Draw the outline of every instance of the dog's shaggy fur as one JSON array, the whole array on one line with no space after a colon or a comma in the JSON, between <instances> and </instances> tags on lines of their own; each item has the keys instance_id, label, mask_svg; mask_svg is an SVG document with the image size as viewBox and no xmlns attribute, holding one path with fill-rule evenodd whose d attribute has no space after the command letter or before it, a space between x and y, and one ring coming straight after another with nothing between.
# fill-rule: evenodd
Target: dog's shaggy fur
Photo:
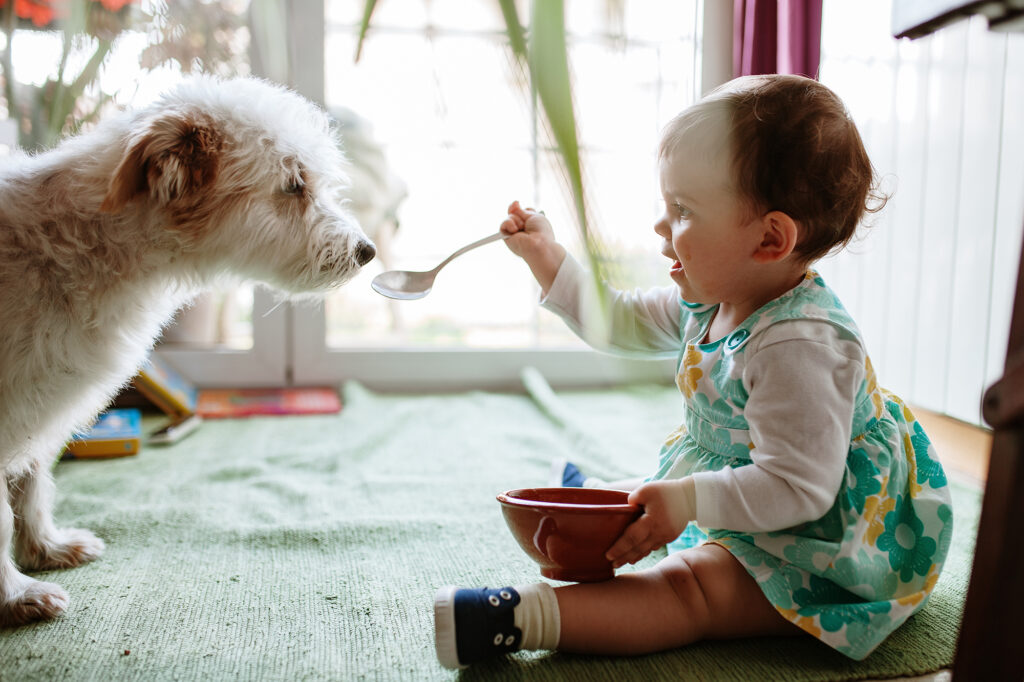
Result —
<instances>
[{"instance_id":1,"label":"dog's shaggy fur","mask_svg":"<svg viewBox=\"0 0 1024 682\"><path fill-rule=\"evenodd\" d=\"M13 625L54 617L66 609L68 595L56 584L34 580L19 571L73 567L98 557L105 544L86 529L57 529L52 518L54 487L50 467L73 431L89 424L141 365L162 327L181 304L228 273L266 282L290 293L323 292L348 280L374 256L374 247L336 198L345 181L340 150L322 111L294 93L253 78L224 81L202 78L185 83L148 108L120 115L44 154L0 159L0 625Z\"/></svg>"}]
</instances>

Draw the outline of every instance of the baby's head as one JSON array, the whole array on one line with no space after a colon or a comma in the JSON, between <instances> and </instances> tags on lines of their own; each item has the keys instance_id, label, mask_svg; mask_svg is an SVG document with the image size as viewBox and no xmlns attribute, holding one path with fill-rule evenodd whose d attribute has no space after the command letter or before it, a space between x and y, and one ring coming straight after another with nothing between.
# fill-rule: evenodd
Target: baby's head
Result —
<instances>
[{"instance_id":1,"label":"baby's head","mask_svg":"<svg viewBox=\"0 0 1024 682\"><path fill-rule=\"evenodd\" d=\"M799 226L799 239L793 253L803 262L811 262L848 243L866 211L879 211L885 199L876 189L875 174L859 134L842 101L830 89L810 78L787 75L746 76L726 83L671 120L664 130L658 156L664 161L684 163L696 153L710 159L726 153L731 161L732 190L754 216L778 210L792 218ZM685 147L684 155L674 155L680 147Z\"/></svg>"}]
</instances>

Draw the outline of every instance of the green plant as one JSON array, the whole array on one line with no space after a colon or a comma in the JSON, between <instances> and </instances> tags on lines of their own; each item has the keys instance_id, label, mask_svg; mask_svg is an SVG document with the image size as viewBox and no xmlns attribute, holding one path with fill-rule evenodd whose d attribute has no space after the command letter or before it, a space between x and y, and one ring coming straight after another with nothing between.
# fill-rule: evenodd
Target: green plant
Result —
<instances>
[{"instance_id":1,"label":"green plant","mask_svg":"<svg viewBox=\"0 0 1024 682\"><path fill-rule=\"evenodd\" d=\"M0 55L0 73L3 77L5 99L9 116L18 120L21 146L31 148L51 146L68 124L73 129L94 118L100 110L106 98L97 96L87 103L82 97L89 85L95 81L116 37L126 26L132 0L93 0L60 2L56 0L0 0L0 23L4 37L3 51ZM14 34L16 30L43 30L56 32L61 38L61 53L56 75L41 86L18 83L14 77ZM69 73L69 58L76 47L89 55L78 74Z\"/></svg>"},{"instance_id":2,"label":"green plant","mask_svg":"<svg viewBox=\"0 0 1024 682\"><path fill-rule=\"evenodd\" d=\"M139 67L146 72L173 61L183 73L201 70L227 75L237 73L242 66L247 45L241 40L244 17L234 3L197 0L178 0L152 3L150 12L143 11L138 0L0 0L0 30L3 48L0 52L0 78L3 82L3 100L9 117L17 121L20 147L30 150L52 147L60 137L74 132L97 119L109 105L115 94L102 91L98 84L102 69L114 50L117 39L126 31L141 31L151 36L150 43L139 56ZM18 81L15 74L15 35L16 31L46 31L60 40L60 54L55 72L40 85Z\"/></svg>"}]
</instances>

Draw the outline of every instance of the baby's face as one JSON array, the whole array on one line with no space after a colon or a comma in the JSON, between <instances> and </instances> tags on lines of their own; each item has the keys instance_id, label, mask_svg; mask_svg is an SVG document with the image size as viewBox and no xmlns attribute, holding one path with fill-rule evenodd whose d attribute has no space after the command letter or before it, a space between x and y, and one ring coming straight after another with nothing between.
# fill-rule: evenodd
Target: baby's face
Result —
<instances>
[{"instance_id":1,"label":"baby's face","mask_svg":"<svg viewBox=\"0 0 1024 682\"><path fill-rule=\"evenodd\" d=\"M655 224L655 232L663 238L661 252L672 261L670 277L678 286L683 299L692 303L712 304L735 300L737 296L744 295L747 268L751 266L750 259L761 240L757 217L752 215L735 190L727 153L711 153L708 143L688 144L685 140L660 164L660 182L665 211Z\"/></svg>"}]
</instances>

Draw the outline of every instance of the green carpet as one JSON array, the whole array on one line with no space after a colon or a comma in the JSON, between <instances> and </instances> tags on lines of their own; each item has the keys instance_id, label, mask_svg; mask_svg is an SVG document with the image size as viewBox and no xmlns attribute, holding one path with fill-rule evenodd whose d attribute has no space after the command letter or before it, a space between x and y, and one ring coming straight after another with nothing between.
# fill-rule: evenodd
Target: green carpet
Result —
<instances>
[{"instance_id":1,"label":"green carpet","mask_svg":"<svg viewBox=\"0 0 1024 682\"><path fill-rule=\"evenodd\" d=\"M0 680L302 680L604 680L839 680L919 674L951 665L969 569L978 509L978 493L955 486L956 529L951 558L930 603L864 662L853 662L810 639L754 640L704 643L667 653L627 659L553 654L519 654L455 674L438 666L433 650L432 597L436 587L448 584L475 586L535 581L540 575L507 532L494 494L510 488L543 484L551 458L566 455L601 475L641 474L654 469L658 444L679 418L680 397L674 388L648 386L612 391L552 393L539 376L527 374L528 395L480 393L422 396L378 396L350 383L343 392L345 407L340 415L209 422L173 447L145 447L138 457L104 461L71 461L58 464L58 522L91 528L108 543L103 558L79 569L38 574L63 585L72 597L67 615L56 621L0 631Z\"/></svg>"}]
</instances>

